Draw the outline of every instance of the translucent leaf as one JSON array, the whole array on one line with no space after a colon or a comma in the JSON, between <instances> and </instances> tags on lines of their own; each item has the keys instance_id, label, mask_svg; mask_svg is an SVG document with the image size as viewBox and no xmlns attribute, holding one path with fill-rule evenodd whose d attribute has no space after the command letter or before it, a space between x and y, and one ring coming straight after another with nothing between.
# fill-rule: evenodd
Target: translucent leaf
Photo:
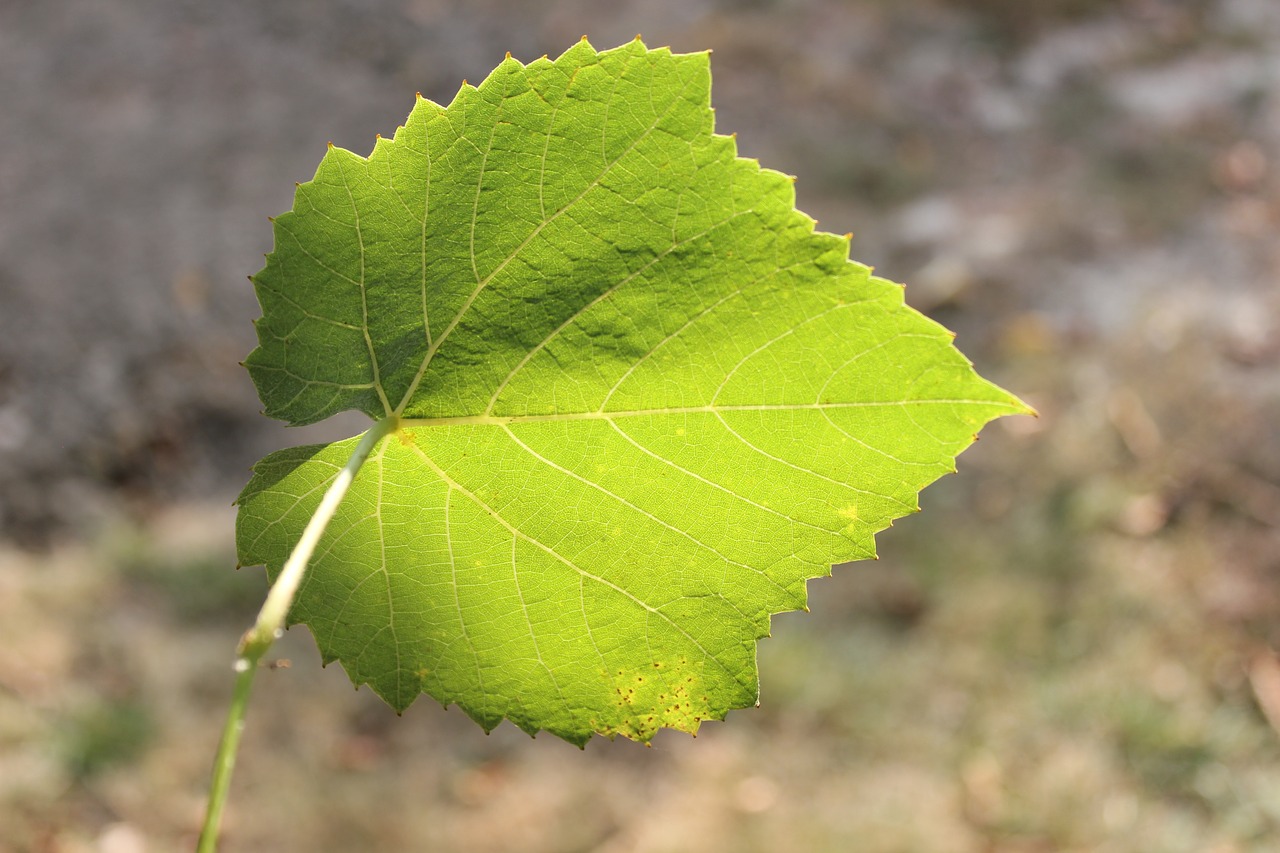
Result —
<instances>
[{"instance_id":1,"label":"translucent leaf","mask_svg":"<svg viewBox=\"0 0 1280 853\"><path fill-rule=\"evenodd\" d=\"M757 701L756 648L774 613L805 607L807 579L829 574L830 564L874 555L873 534L916 507L917 491L947 471L987 420L1027 409L1013 397L977 376L944 329L903 305L902 289L848 259L848 239L814 231L812 220L795 210L791 179L737 156L733 139L713 134L708 56L646 49L639 41L599 54L585 40L556 60L504 61L479 88L464 86L447 109L421 98L394 140L380 139L367 159L333 147L275 225L276 248L253 280L263 309L258 346L246 362L269 414L299 425L348 409L401 418L399 430L374 450L321 544L290 618L309 625L323 654L400 710L425 691L443 703L456 703L488 730L506 717L530 733L543 729L580 744L596 733L648 740L662 726L688 731ZM239 560L278 571L321 495L359 438L293 449L265 457L240 499Z\"/></svg>"}]
</instances>

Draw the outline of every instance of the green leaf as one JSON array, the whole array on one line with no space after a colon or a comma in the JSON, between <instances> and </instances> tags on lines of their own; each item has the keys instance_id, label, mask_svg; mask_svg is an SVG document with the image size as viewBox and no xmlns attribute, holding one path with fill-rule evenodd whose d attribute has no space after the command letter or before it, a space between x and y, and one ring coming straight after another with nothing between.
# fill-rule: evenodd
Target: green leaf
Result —
<instances>
[{"instance_id":1,"label":"green leaf","mask_svg":"<svg viewBox=\"0 0 1280 853\"><path fill-rule=\"evenodd\" d=\"M325 660L340 660L356 684L366 683L398 710L424 691L492 728L505 718L531 733L544 729L578 744L596 733L648 740L662 726L688 731L757 701L756 640L767 635L771 614L806 607L806 580L829 574L831 563L874 556L873 534L917 507L917 491L944 473L990 418L1028 410L1015 398L978 377L943 328L903 305L902 289L848 260L848 238L814 232L812 220L795 210L792 179L736 156L734 139L713 134L708 55L674 55L636 42L599 54L584 40L556 60L504 61L479 88L464 85L447 109L421 98L393 140L380 139L368 159L331 147L312 181L298 187L294 209L274 220L276 248L253 280L264 312L248 367L270 415L301 425L349 408L401 421L366 462L323 540L290 617L311 627ZM272 453L259 463L239 502L239 560L277 571L357 439Z\"/></svg>"}]
</instances>

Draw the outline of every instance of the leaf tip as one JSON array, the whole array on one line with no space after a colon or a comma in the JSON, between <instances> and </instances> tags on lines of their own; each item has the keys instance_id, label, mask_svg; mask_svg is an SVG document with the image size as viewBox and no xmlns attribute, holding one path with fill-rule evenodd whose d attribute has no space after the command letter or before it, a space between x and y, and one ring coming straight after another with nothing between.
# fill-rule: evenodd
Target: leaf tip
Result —
<instances>
[{"instance_id":1,"label":"leaf tip","mask_svg":"<svg viewBox=\"0 0 1280 853\"><path fill-rule=\"evenodd\" d=\"M580 43L584 43L588 42L588 37L585 33L584 35L582 35L580 39Z\"/></svg>"},{"instance_id":2,"label":"leaf tip","mask_svg":"<svg viewBox=\"0 0 1280 853\"><path fill-rule=\"evenodd\" d=\"M505 52L505 60L509 60L513 57L512 56L511 52L509 50Z\"/></svg>"},{"instance_id":3,"label":"leaf tip","mask_svg":"<svg viewBox=\"0 0 1280 853\"><path fill-rule=\"evenodd\" d=\"M331 150L335 147L333 142L328 140L327 144L327 148Z\"/></svg>"}]
</instances>

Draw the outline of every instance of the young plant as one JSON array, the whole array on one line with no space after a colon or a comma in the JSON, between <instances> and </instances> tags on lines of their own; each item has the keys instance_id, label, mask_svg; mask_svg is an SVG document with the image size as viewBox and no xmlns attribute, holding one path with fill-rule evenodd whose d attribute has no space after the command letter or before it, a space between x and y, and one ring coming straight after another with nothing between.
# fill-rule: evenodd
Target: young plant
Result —
<instances>
[{"instance_id":1,"label":"young plant","mask_svg":"<svg viewBox=\"0 0 1280 853\"><path fill-rule=\"evenodd\" d=\"M768 634L771 614L806 607L806 581L829 574L832 563L874 556L873 534L916 508L918 491L946 472L987 421L1028 407L976 375L946 330L904 305L902 289L848 259L849 238L815 232L813 220L795 210L792 178L737 157L734 138L714 135L708 56L647 49L640 41L599 53L584 40L555 60L505 61L478 87L464 85L447 109L420 97L404 126L364 158L331 146L312 181L298 186L293 209L274 220L275 248L253 281L263 312L247 365L269 415L301 425L353 408L372 418L370 431L346 441L287 449L262 459L239 500L239 563L265 565L274 584L258 621L240 644L234 701L217 764L203 849L211 849L257 662L287 622L308 624L322 654L401 711L423 693L460 708L488 731L507 718L532 735L542 729L581 746L594 734L648 741L663 726L688 732L757 701L756 641Z\"/></svg>"}]
</instances>

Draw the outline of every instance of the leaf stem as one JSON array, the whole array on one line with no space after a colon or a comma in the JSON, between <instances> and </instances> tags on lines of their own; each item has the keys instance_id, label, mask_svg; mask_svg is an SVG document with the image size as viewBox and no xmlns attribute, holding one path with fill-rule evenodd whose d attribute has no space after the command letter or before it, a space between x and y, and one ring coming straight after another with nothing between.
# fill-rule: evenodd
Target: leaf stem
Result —
<instances>
[{"instance_id":1,"label":"leaf stem","mask_svg":"<svg viewBox=\"0 0 1280 853\"><path fill-rule=\"evenodd\" d=\"M226 801L253 681L260 660L283 631L285 621L314 550L360 468L380 441L398 427L400 419L392 415L376 422L364 435L349 459L330 485L272 586L254 624L243 636L238 647L234 667L236 679L228 715L216 756L209 791L209 800L198 846L198 853L214 853L217 847L219 828Z\"/></svg>"}]
</instances>

